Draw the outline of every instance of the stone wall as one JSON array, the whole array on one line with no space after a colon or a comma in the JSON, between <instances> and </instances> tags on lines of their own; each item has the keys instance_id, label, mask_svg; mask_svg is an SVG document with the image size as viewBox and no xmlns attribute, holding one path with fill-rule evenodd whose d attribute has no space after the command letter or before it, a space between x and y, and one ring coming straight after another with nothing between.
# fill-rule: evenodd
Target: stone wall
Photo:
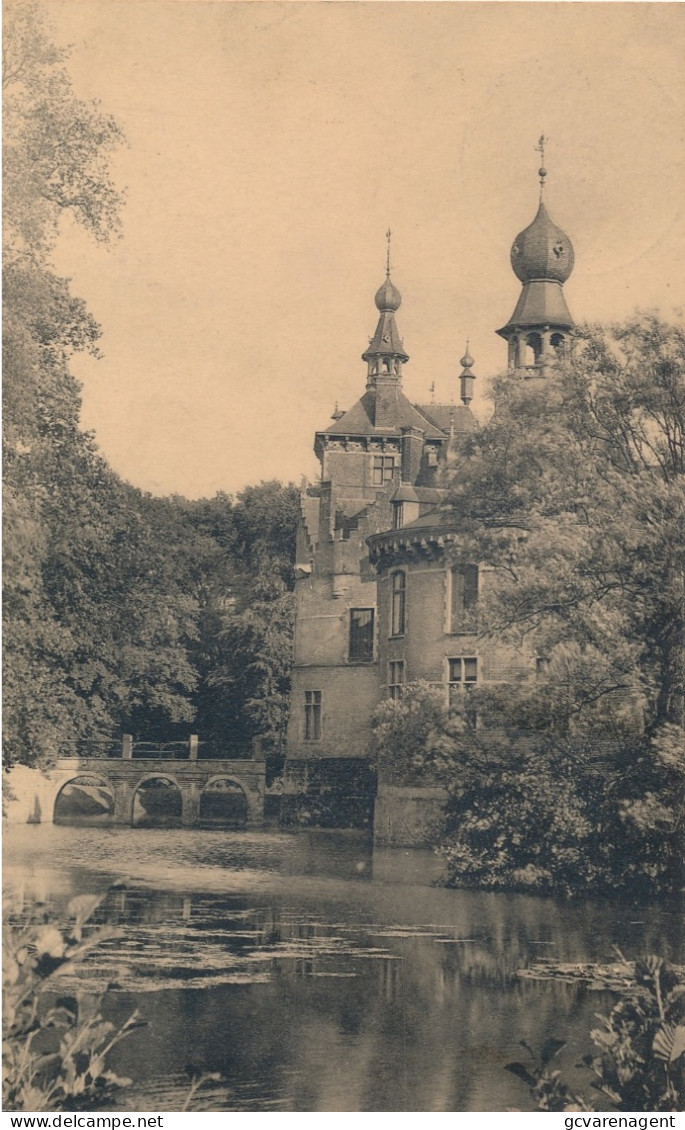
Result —
<instances>
[{"instance_id":1,"label":"stone wall","mask_svg":"<svg viewBox=\"0 0 685 1130\"><path fill-rule=\"evenodd\" d=\"M360 759L339 757L331 760L314 760L300 761L287 759L284 777L284 789L281 801L281 825L288 826L335 828L372 828L376 779L367 762Z\"/></svg>"},{"instance_id":2,"label":"stone wall","mask_svg":"<svg viewBox=\"0 0 685 1130\"><path fill-rule=\"evenodd\" d=\"M447 794L445 790L437 787L397 786L379 783L374 809L374 842L380 846L403 847L433 846L439 835Z\"/></svg>"}]
</instances>

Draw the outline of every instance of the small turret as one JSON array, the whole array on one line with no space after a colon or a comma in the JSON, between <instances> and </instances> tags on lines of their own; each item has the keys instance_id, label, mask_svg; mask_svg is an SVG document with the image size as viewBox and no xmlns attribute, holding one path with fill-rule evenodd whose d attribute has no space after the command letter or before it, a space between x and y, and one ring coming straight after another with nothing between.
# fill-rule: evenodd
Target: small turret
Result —
<instances>
[{"instance_id":1,"label":"small turret","mask_svg":"<svg viewBox=\"0 0 685 1130\"><path fill-rule=\"evenodd\" d=\"M460 376L460 394L463 404L468 407L473 398L473 394L475 375L470 371L474 363L474 361L469 352L469 344L467 340L465 355L459 360L462 367L462 372Z\"/></svg>"},{"instance_id":2,"label":"small turret","mask_svg":"<svg viewBox=\"0 0 685 1130\"><path fill-rule=\"evenodd\" d=\"M540 180L540 197L538 211L532 223L517 235L511 249L511 264L514 272L523 285L516 307L508 323L496 332L509 342L509 368L544 372L550 363L567 355L570 335L574 325L565 300L563 286L573 270L574 252L570 239L552 220L545 206L544 193L547 171L544 165L545 138L543 134L536 148L541 153L542 163L538 173Z\"/></svg>"},{"instance_id":3,"label":"small turret","mask_svg":"<svg viewBox=\"0 0 685 1130\"><path fill-rule=\"evenodd\" d=\"M374 388L379 378L401 378L402 365L410 359L404 349L395 321L395 314L401 304L401 294L390 278L390 247L391 233L389 229L385 236L388 242L386 265L386 277L375 296L375 303L380 315L376 330L361 358L368 364L367 388Z\"/></svg>"}]
</instances>

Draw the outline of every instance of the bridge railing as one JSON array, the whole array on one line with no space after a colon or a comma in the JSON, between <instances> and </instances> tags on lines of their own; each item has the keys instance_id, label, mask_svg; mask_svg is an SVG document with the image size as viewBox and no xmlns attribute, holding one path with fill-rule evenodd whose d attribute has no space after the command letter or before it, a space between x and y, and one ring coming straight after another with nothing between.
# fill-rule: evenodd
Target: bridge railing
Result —
<instances>
[{"instance_id":1,"label":"bridge railing","mask_svg":"<svg viewBox=\"0 0 685 1130\"><path fill-rule=\"evenodd\" d=\"M262 760L265 755L261 739L236 741L219 739L201 740L198 735L191 735L187 741L141 741L128 734L124 734L121 740L105 739L91 739L61 743L60 757L88 759L165 760L191 761L198 760Z\"/></svg>"},{"instance_id":2,"label":"bridge railing","mask_svg":"<svg viewBox=\"0 0 685 1130\"><path fill-rule=\"evenodd\" d=\"M63 758L107 758L116 759L122 757L122 741L114 739L85 739L81 740L61 742L59 748L59 756Z\"/></svg>"}]
</instances>

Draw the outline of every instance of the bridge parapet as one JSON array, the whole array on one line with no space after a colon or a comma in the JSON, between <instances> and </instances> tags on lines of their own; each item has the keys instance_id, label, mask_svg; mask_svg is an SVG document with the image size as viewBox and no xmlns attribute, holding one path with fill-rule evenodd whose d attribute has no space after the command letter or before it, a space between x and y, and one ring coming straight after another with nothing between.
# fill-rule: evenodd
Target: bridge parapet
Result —
<instances>
[{"instance_id":1,"label":"bridge parapet","mask_svg":"<svg viewBox=\"0 0 685 1130\"><path fill-rule=\"evenodd\" d=\"M262 760L266 753L262 738L257 737L250 740L237 741L218 739L201 740L198 735L191 735L187 741L141 741L125 733L120 741L109 739L90 739L66 743L62 748L63 759L84 758L102 760L140 760L191 761Z\"/></svg>"}]
</instances>

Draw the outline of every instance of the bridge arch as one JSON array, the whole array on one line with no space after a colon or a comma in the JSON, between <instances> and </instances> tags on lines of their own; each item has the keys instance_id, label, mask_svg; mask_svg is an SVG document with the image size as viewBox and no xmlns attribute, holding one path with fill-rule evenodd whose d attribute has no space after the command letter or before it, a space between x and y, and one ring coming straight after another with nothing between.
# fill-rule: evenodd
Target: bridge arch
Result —
<instances>
[{"instance_id":1,"label":"bridge arch","mask_svg":"<svg viewBox=\"0 0 685 1130\"><path fill-rule=\"evenodd\" d=\"M36 823L53 821L57 811L57 823L68 785L80 778L90 778L89 787L107 794L107 809L111 792L114 798L114 810L110 818L113 824L134 825L134 801L138 796L137 813L140 822L140 808L148 783L157 780L167 781L173 788L167 792L177 797L181 794L181 824L191 827L198 822L203 790L209 785L211 794L216 781L228 781L230 790L240 789L246 800L248 826L258 827L264 819L265 765L263 760L241 760L223 759L215 761L143 760L86 757L60 758L47 774L25 766L14 766L10 772L9 783L14 795L8 803L8 822L13 823ZM178 800L176 800L174 823L178 823ZM55 804L63 789L62 801ZM234 792L235 796L242 802L241 794ZM144 819L143 825L154 822Z\"/></svg>"},{"instance_id":2,"label":"bridge arch","mask_svg":"<svg viewBox=\"0 0 685 1130\"><path fill-rule=\"evenodd\" d=\"M162 770L143 773L134 783L131 800L131 825L179 826L182 822L183 806L183 788L175 776Z\"/></svg>"},{"instance_id":3,"label":"bridge arch","mask_svg":"<svg viewBox=\"0 0 685 1130\"><path fill-rule=\"evenodd\" d=\"M60 783L55 794L52 809L52 819L54 824L99 824L112 822L115 811L115 791L110 781L103 775L86 772L77 773Z\"/></svg>"},{"instance_id":4,"label":"bridge arch","mask_svg":"<svg viewBox=\"0 0 685 1130\"><path fill-rule=\"evenodd\" d=\"M250 820L253 801L248 788L243 781L227 773L219 773L211 776L205 783L201 791L199 803L199 819L201 823L216 826L245 826Z\"/></svg>"}]
</instances>

